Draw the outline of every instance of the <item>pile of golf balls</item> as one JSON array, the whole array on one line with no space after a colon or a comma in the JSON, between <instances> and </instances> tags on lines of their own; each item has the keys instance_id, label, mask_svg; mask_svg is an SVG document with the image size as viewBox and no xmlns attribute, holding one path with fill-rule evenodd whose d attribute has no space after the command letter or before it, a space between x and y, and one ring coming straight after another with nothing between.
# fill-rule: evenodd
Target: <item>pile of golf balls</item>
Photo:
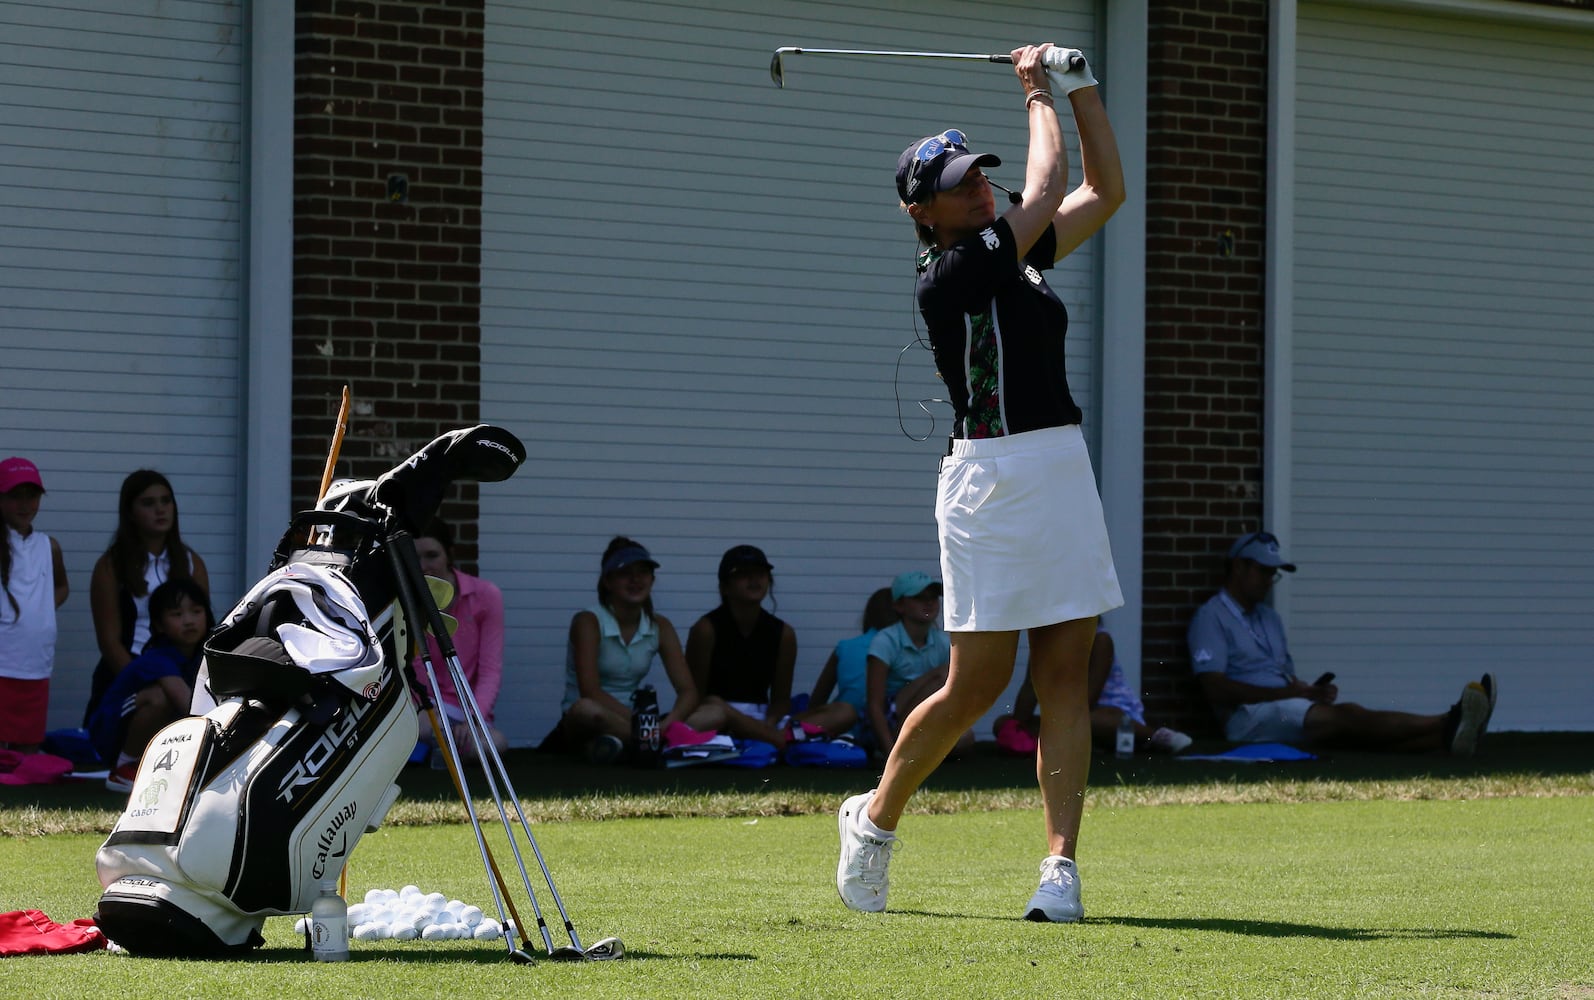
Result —
<instances>
[{"instance_id":1,"label":"pile of golf balls","mask_svg":"<svg viewBox=\"0 0 1594 1000\"><path fill-rule=\"evenodd\" d=\"M483 940L500 937L505 930L497 920L485 916L480 908L450 899L440 892L425 893L415 885L408 885L399 890L373 889L366 891L364 901L348 905L347 918L351 939L364 941L379 940L420 940L431 941L469 939ZM309 917L301 917L296 925L296 933L304 933ZM507 921L511 934L515 930L513 921Z\"/></svg>"}]
</instances>

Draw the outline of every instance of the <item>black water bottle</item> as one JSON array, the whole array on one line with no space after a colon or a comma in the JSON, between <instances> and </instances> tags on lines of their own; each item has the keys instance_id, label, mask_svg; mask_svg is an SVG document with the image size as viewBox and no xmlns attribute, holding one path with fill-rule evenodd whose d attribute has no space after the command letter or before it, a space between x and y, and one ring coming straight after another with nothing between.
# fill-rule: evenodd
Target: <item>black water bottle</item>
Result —
<instances>
[{"instance_id":1,"label":"black water bottle","mask_svg":"<svg viewBox=\"0 0 1594 1000\"><path fill-rule=\"evenodd\" d=\"M634 693L632 700L632 734L634 746L634 760L638 767L656 767L662 764L658 701L655 689L650 685L640 686Z\"/></svg>"}]
</instances>

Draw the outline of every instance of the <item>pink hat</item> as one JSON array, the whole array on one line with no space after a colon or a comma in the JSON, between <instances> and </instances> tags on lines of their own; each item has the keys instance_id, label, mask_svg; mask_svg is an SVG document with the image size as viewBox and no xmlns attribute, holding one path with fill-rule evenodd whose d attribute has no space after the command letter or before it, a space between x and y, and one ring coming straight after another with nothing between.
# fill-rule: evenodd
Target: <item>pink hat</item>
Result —
<instances>
[{"instance_id":1,"label":"pink hat","mask_svg":"<svg viewBox=\"0 0 1594 1000\"><path fill-rule=\"evenodd\" d=\"M26 484L33 484L43 492L44 488L37 466L29 460L19 457L10 457L0 463L0 493L6 493L18 486Z\"/></svg>"}]
</instances>

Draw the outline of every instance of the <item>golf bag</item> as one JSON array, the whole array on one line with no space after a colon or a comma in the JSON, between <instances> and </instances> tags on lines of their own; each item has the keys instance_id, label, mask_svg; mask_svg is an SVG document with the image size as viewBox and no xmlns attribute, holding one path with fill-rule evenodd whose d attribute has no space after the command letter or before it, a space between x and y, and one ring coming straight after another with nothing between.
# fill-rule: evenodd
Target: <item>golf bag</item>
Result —
<instances>
[{"instance_id":1,"label":"golf bag","mask_svg":"<svg viewBox=\"0 0 1594 1000\"><path fill-rule=\"evenodd\" d=\"M265 916L308 911L322 879L336 878L359 838L380 823L400 791L394 782L416 743L418 727L407 681L411 639L401 605L397 546L412 546L411 534L432 516L452 480L493 481L509 477L525 456L520 442L502 429L483 425L442 436L382 478L336 487L314 510L298 514L279 545L270 571L207 638L191 715L158 732L143 753L126 809L95 859L103 888L95 919L110 939L134 954L192 957L236 953L260 946ZM408 620L420 627L422 609L412 609Z\"/></svg>"}]
</instances>

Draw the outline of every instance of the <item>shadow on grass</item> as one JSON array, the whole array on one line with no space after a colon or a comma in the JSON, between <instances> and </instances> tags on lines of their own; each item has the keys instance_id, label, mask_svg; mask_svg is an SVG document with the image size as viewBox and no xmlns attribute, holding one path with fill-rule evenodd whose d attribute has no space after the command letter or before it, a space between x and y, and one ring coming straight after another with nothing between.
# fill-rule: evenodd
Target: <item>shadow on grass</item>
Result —
<instances>
[{"instance_id":1,"label":"shadow on grass","mask_svg":"<svg viewBox=\"0 0 1594 1000\"><path fill-rule=\"evenodd\" d=\"M1495 931L1427 928L1372 928L1336 927L1304 923L1204 918L1093 917L1087 922L1163 929L1205 931L1277 938L1314 937L1328 940L1353 941L1401 939L1409 940L1477 939L1492 940L1514 940L1515 935Z\"/></svg>"},{"instance_id":2,"label":"shadow on grass","mask_svg":"<svg viewBox=\"0 0 1594 1000\"><path fill-rule=\"evenodd\" d=\"M1470 939L1514 940L1516 936L1502 932L1458 929L1416 928L1372 928L1334 927L1312 924L1275 921L1258 921L1210 918L1087 917L1084 923L1091 925L1114 925L1175 930L1205 931L1279 938L1313 937L1337 941ZM1020 923L1027 922L1023 916L1003 916L916 910L892 909L893 914L960 920L981 920Z\"/></svg>"}]
</instances>

